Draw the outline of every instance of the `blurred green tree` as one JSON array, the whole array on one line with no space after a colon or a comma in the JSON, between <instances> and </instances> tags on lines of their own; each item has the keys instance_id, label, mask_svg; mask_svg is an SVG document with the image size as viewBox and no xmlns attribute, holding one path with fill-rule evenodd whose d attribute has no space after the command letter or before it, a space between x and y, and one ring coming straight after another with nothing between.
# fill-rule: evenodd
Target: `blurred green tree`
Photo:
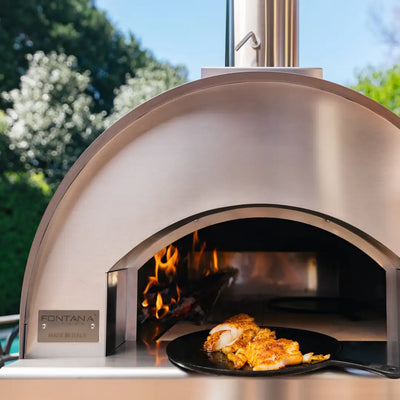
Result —
<instances>
[{"instance_id":1,"label":"blurred green tree","mask_svg":"<svg viewBox=\"0 0 400 400\"><path fill-rule=\"evenodd\" d=\"M400 66L396 65L391 68L385 70L381 70L371 67L366 68L357 74L357 83L351 88L371 98L400 116Z\"/></svg>"},{"instance_id":2,"label":"blurred green tree","mask_svg":"<svg viewBox=\"0 0 400 400\"><path fill-rule=\"evenodd\" d=\"M137 70L135 77L131 77L128 73L126 77L126 83L118 88L114 91L115 95L112 112L106 120L106 126L110 125L132 109L153 97L163 92L186 82L187 78L187 72L185 68L174 68L167 64L161 64L153 62L146 67Z\"/></svg>"},{"instance_id":3,"label":"blurred green tree","mask_svg":"<svg viewBox=\"0 0 400 400\"><path fill-rule=\"evenodd\" d=\"M119 32L109 20L106 14L96 8L94 0L64 0L60 1L38 0L0 0L0 91L9 91L19 86L19 79L28 69L26 54L32 54L40 50L46 54L53 51L73 55L77 58L78 72L90 71L92 79L90 84L86 89L94 99L93 107L97 111L104 110L108 112L111 110L114 96L113 91L124 83L126 74L134 76L137 69L144 67L150 62L155 62L154 57L147 51L142 49L132 34L126 36ZM4 102L0 104L0 110L5 108Z\"/></svg>"},{"instance_id":4,"label":"blurred green tree","mask_svg":"<svg viewBox=\"0 0 400 400\"><path fill-rule=\"evenodd\" d=\"M11 143L10 139L7 133L9 127L9 123L6 114L0 110L0 175L7 171L16 171L23 170L23 167L19 160L18 155L10 149Z\"/></svg>"},{"instance_id":5,"label":"blurred green tree","mask_svg":"<svg viewBox=\"0 0 400 400\"><path fill-rule=\"evenodd\" d=\"M75 57L52 52L48 56L39 51L32 55L28 55L29 67L26 74L21 77L21 87L2 94L14 106L7 110L10 127L7 131L9 146L19 157L21 162L27 171L37 173L43 173L47 182L55 188L81 153L103 129L104 113L91 113L91 107L93 100L86 92L90 82L89 72L81 73L77 71L77 61Z\"/></svg>"},{"instance_id":6,"label":"blurred green tree","mask_svg":"<svg viewBox=\"0 0 400 400\"><path fill-rule=\"evenodd\" d=\"M19 313L20 296L25 266L32 241L38 224L49 200L50 191L40 174L33 175L12 173L0 175L0 315L15 314Z\"/></svg>"}]
</instances>

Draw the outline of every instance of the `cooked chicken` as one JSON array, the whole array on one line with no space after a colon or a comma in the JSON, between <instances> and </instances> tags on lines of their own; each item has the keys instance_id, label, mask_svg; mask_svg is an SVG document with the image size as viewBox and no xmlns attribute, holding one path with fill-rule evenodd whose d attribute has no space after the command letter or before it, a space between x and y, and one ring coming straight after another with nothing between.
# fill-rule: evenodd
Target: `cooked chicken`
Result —
<instances>
[{"instance_id":1,"label":"cooked chicken","mask_svg":"<svg viewBox=\"0 0 400 400\"><path fill-rule=\"evenodd\" d=\"M254 323L254 319L246 314L239 314L214 327L211 331L204 345L204 349L209 352L216 351L222 351L233 364L235 369L239 369L243 367L247 364L255 371L269 370L276 370L291 365L296 365L304 363L319 362L329 359L330 355L315 355L312 353L302 354L297 341L281 338L277 340L275 332L265 328L261 329Z\"/></svg>"},{"instance_id":2,"label":"cooked chicken","mask_svg":"<svg viewBox=\"0 0 400 400\"><path fill-rule=\"evenodd\" d=\"M256 337L267 339L275 339L276 337L275 332L265 328L259 330L258 333L255 331L245 331L239 338L232 346L228 346L222 349L222 352L227 355L228 359L234 363L234 368L239 369L243 367L247 362L247 356L245 351L250 342Z\"/></svg>"},{"instance_id":3,"label":"cooked chicken","mask_svg":"<svg viewBox=\"0 0 400 400\"><path fill-rule=\"evenodd\" d=\"M300 351L298 342L285 339L270 339L256 336L252 342L251 341L244 351L248 364L255 370L274 370L282 368L288 365L302 364L303 356Z\"/></svg>"},{"instance_id":4,"label":"cooked chicken","mask_svg":"<svg viewBox=\"0 0 400 400\"><path fill-rule=\"evenodd\" d=\"M304 355L303 356L303 363L314 363L324 361L329 359L330 358L330 354L324 355L321 354L317 355L313 355L315 354L311 352Z\"/></svg>"},{"instance_id":5,"label":"cooked chicken","mask_svg":"<svg viewBox=\"0 0 400 400\"><path fill-rule=\"evenodd\" d=\"M265 340L272 339L276 339L276 332L271 330L267 328L264 328L260 329L255 337L255 339L260 340L264 339Z\"/></svg>"},{"instance_id":6,"label":"cooked chicken","mask_svg":"<svg viewBox=\"0 0 400 400\"><path fill-rule=\"evenodd\" d=\"M258 329L252 327L249 329L244 330L237 340L230 345L224 347L220 350L225 354L234 353L238 351L239 349L244 348L245 348L250 341L256 336L259 331ZM270 331L269 330L270 334L274 334L275 333Z\"/></svg>"},{"instance_id":7,"label":"cooked chicken","mask_svg":"<svg viewBox=\"0 0 400 400\"><path fill-rule=\"evenodd\" d=\"M222 350L226 354L233 351L237 351L239 347L244 345L256 335L260 328L258 326L254 321L254 319L246 314L240 314L226 320L225 322L216 326L212 329L210 331L206 341L203 346L206 351L210 352ZM232 347L239 340L238 347Z\"/></svg>"}]
</instances>

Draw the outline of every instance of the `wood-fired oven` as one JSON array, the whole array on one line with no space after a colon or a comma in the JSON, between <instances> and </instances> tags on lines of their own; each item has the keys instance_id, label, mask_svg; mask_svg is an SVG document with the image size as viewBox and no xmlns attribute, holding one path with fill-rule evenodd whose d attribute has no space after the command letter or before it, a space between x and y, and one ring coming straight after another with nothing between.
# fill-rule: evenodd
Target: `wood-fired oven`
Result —
<instances>
[{"instance_id":1,"label":"wood-fired oven","mask_svg":"<svg viewBox=\"0 0 400 400\"><path fill-rule=\"evenodd\" d=\"M75 358L84 366L129 371L134 376L187 376L167 360L164 346L174 337L208 327L237 312L253 313L260 324L308 329L324 333L361 348L364 362L390 364L399 368L400 218L400 118L359 93L314 76L318 72L292 68L231 68L204 72L205 78L181 86L160 95L131 111L100 136L77 161L52 198L38 229L27 264L21 303L21 359L13 368L36 365L68 365Z\"/></svg>"}]
</instances>

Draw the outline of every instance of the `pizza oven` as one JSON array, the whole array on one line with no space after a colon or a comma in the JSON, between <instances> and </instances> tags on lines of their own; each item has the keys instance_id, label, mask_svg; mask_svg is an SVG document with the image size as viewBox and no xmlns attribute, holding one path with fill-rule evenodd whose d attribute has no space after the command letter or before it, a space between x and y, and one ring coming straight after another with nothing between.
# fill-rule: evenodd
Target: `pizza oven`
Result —
<instances>
[{"instance_id":1,"label":"pizza oven","mask_svg":"<svg viewBox=\"0 0 400 400\"><path fill-rule=\"evenodd\" d=\"M400 171L400 119L385 108L358 93L322 79L319 70L295 68L297 49L293 44L290 57L282 55L269 62L259 24L250 31L244 21L229 32L237 46L228 58L229 68L203 70L204 77L161 94L131 111L107 130L82 155L64 179L47 208L34 239L25 274L21 304L20 359L9 371L35 366L74 366L96 368L97 374L131 374L128 376L167 377L188 376L169 361L164 348L172 339L191 332L203 330L236 313L250 313L261 325L300 328L331 335L344 343L347 359L400 367L399 341ZM283 14L296 21L296 2L281 2L292 6ZM242 65L240 50L247 52L248 67ZM235 1L235 7L243 7L243 1Z\"/></svg>"}]
</instances>

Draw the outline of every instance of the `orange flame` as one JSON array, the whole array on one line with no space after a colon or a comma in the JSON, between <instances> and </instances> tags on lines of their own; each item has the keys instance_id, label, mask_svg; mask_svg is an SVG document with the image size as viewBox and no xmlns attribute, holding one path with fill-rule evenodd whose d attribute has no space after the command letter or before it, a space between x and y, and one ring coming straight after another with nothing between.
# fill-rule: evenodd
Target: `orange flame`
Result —
<instances>
[{"instance_id":1,"label":"orange flame","mask_svg":"<svg viewBox=\"0 0 400 400\"><path fill-rule=\"evenodd\" d=\"M218 271L219 270L218 263L218 256L217 251L215 248L213 251L212 261L211 270L214 273Z\"/></svg>"},{"instance_id":2,"label":"orange flame","mask_svg":"<svg viewBox=\"0 0 400 400\"><path fill-rule=\"evenodd\" d=\"M177 297L176 302L179 302L181 298L181 292L178 285L176 285Z\"/></svg>"},{"instance_id":3,"label":"orange flame","mask_svg":"<svg viewBox=\"0 0 400 400\"><path fill-rule=\"evenodd\" d=\"M158 276L149 276L149 280L147 285L144 291L143 290L144 300L142 303L142 306L146 308L147 307L149 306L148 297L147 299L147 294L151 287L158 284L159 283L157 277Z\"/></svg>"},{"instance_id":4,"label":"orange flame","mask_svg":"<svg viewBox=\"0 0 400 400\"><path fill-rule=\"evenodd\" d=\"M154 256L155 262L156 263L155 268L155 274L158 281L158 273L159 269L163 271L167 277L172 277L176 275L176 269L177 269L176 265L179 259L179 253L177 248L171 245L163 249ZM165 255L166 261L162 261Z\"/></svg>"},{"instance_id":5,"label":"orange flame","mask_svg":"<svg viewBox=\"0 0 400 400\"><path fill-rule=\"evenodd\" d=\"M216 249L214 249L212 253L212 256L209 263L209 270L208 268L205 272L205 276L208 276L217 272L218 272L219 269L218 264L218 254Z\"/></svg>"},{"instance_id":6,"label":"orange flame","mask_svg":"<svg viewBox=\"0 0 400 400\"><path fill-rule=\"evenodd\" d=\"M155 292L153 288L153 295L149 296L150 289L154 287L165 287L165 283L169 285L174 282L174 279L177 273L177 268L179 260L179 253L177 248L170 244L157 253L154 257L155 267L154 276L149 276L147 284L143 292L143 296L142 307L146 308L151 306L151 315L159 319L164 318L169 312L171 305L180 303L181 297L181 290L175 282L176 290L176 294L172 297L170 293L166 295L163 291L157 290L155 298L154 295ZM208 263L204 258L206 243L200 241L198 231L193 232L191 270L195 279L200 279L205 276L215 273L219 270L218 263L218 257L217 250L214 249L210 258ZM166 296L170 298L169 303L164 301Z\"/></svg>"},{"instance_id":7,"label":"orange flame","mask_svg":"<svg viewBox=\"0 0 400 400\"><path fill-rule=\"evenodd\" d=\"M169 305L165 305L163 302L163 300L160 292L157 293L156 306L156 317L157 319L161 319L168 313L169 309Z\"/></svg>"},{"instance_id":8,"label":"orange flame","mask_svg":"<svg viewBox=\"0 0 400 400\"><path fill-rule=\"evenodd\" d=\"M155 271L154 276L149 276L147 285L143 293L144 299L141 305L145 308L150 306L148 294L149 290L154 286L160 285L160 271L162 271L164 276L170 281L173 279L177 271L177 264L179 260L179 253L177 248L171 245L158 252L154 257L155 263ZM155 316L158 320L162 318L169 312L169 305L173 303L177 303L180 299L180 291L178 286L176 283L177 293L177 298L172 298L170 304L165 304L164 304L162 296L160 292L157 293L155 308Z\"/></svg>"},{"instance_id":9,"label":"orange flame","mask_svg":"<svg viewBox=\"0 0 400 400\"><path fill-rule=\"evenodd\" d=\"M192 268L193 268L195 272L199 273L200 271L201 260L207 243L203 242L201 244L200 250L196 250L198 249L200 240L199 241L198 231L193 232L192 251Z\"/></svg>"},{"instance_id":10,"label":"orange flame","mask_svg":"<svg viewBox=\"0 0 400 400\"><path fill-rule=\"evenodd\" d=\"M169 304L175 304L179 303L179 302L181 298L181 293L178 285L176 283L176 292L177 296L175 300L175 298L171 298L171 303Z\"/></svg>"}]
</instances>

